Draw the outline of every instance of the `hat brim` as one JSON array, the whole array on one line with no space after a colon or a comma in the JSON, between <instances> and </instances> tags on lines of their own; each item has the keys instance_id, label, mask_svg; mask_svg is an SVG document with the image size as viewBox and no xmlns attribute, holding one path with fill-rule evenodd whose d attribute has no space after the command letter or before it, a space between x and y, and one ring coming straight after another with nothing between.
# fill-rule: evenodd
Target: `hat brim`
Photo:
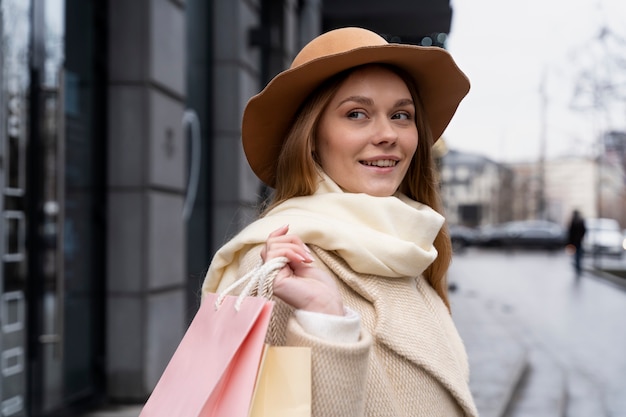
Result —
<instances>
[{"instance_id":1,"label":"hat brim","mask_svg":"<svg viewBox=\"0 0 626 417\"><path fill-rule=\"evenodd\" d=\"M376 46L368 46L354 49L347 52L324 56L278 74L261 92L250 99L244 111L242 125L242 141L245 154L254 173L267 185L274 186L276 162L286 135L300 106L317 87L330 77L344 70L366 64L379 63L394 65L406 71L415 81L435 140L442 135L464 96L468 93L470 85L468 79L458 67L448 52L441 48L399 44L388 44Z\"/></svg>"}]
</instances>

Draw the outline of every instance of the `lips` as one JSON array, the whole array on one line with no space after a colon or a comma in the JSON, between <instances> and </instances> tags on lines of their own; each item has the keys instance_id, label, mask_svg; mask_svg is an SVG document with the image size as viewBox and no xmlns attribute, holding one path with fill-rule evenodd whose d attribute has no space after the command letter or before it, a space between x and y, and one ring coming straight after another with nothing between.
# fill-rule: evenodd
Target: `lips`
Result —
<instances>
[{"instance_id":1,"label":"lips","mask_svg":"<svg viewBox=\"0 0 626 417\"><path fill-rule=\"evenodd\" d=\"M385 159L380 159L382 160L361 161L359 162L362 164L367 166L384 167L393 167L397 165L398 161L397 160Z\"/></svg>"}]
</instances>

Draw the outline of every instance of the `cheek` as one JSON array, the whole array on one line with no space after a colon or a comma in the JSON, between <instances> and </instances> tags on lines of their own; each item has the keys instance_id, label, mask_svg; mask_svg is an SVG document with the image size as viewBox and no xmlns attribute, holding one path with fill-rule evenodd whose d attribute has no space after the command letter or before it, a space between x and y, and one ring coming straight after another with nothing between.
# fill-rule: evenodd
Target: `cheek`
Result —
<instances>
[{"instance_id":1,"label":"cheek","mask_svg":"<svg viewBox=\"0 0 626 417\"><path fill-rule=\"evenodd\" d=\"M320 163L328 163L328 161L332 160L334 155L336 155L339 150L337 146L337 138L336 129L331 131L331 128L322 124L320 128L316 137L315 144L315 148L316 154Z\"/></svg>"},{"instance_id":2,"label":"cheek","mask_svg":"<svg viewBox=\"0 0 626 417\"><path fill-rule=\"evenodd\" d=\"M418 145L419 145L419 139L417 131L415 133L410 136L409 135L410 140L407 140L406 145L407 153L411 155L413 155L416 153Z\"/></svg>"},{"instance_id":3,"label":"cheek","mask_svg":"<svg viewBox=\"0 0 626 417\"><path fill-rule=\"evenodd\" d=\"M330 155L332 155L332 150L329 145L328 140L322 136L316 140L315 145L315 158L319 165L320 165L325 171L329 162Z\"/></svg>"}]
</instances>

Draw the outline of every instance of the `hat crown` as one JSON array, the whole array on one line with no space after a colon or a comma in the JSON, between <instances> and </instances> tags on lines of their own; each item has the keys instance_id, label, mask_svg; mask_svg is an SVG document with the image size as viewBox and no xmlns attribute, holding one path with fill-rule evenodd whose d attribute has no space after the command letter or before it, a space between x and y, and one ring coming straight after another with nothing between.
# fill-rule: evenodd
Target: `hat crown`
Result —
<instances>
[{"instance_id":1,"label":"hat crown","mask_svg":"<svg viewBox=\"0 0 626 417\"><path fill-rule=\"evenodd\" d=\"M292 69L322 57L343 53L359 48L364 47L388 45L388 42L381 36L369 30L355 27L346 27L327 32L319 36L304 46L294 59L290 67Z\"/></svg>"}]
</instances>

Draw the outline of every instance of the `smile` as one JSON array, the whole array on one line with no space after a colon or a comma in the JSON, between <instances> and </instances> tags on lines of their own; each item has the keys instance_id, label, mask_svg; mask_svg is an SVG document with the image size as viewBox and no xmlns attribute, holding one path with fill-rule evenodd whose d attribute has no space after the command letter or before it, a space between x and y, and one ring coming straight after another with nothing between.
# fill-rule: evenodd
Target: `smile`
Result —
<instances>
[{"instance_id":1,"label":"smile","mask_svg":"<svg viewBox=\"0 0 626 417\"><path fill-rule=\"evenodd\" d=\"M387 159L383 160L365 161L361 161L362 164L367 166L388 167L393 167L397 165L398 161L394 160Z\"/></svg>"}]
</instances>

